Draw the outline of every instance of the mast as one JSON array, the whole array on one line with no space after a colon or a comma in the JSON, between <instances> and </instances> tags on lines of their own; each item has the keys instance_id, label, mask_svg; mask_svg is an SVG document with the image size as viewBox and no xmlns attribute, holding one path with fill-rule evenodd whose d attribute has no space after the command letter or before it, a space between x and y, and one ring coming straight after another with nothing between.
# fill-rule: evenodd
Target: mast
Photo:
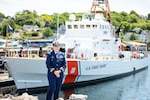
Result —
<instances>
[{"instance_id":1,"label":"mast","mask_svg":"<svg viewBox=\"0 0 150 100\"><path fill-rule=\"evenodd\" d=\"M58 12L57 19L57 35L56 40L58 40L59 34L59 14Z\"/></svg>"},{"instance_id":2,"label":"mast","mask_svg":"<svg viewBox=\"0 0 150 100\"><path fill-rule=\"evenodd\" d=\"M101 12L104 16L105 14L106 20L110 22L111 18L110 20L110 9L108 0L93 0L93 1L90 13L95 15L96 14L101 14Z\"/></svg>"}]
</instances>

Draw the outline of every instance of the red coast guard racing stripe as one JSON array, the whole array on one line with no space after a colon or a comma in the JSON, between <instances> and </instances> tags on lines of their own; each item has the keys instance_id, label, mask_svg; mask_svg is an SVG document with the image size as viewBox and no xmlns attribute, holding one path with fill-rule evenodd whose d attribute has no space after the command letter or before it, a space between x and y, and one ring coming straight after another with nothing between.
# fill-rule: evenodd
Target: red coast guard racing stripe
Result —
<instances>
[{"instance_id":1,"label":"red coast guard racing stripe","mask_svg":"<svg viewBox=\"0 0 150 100\"><path fill-rule=\"evenodd\" d=\"M64 84L73 83L74 83L77 77L79 72L78 65L78 61L67 61L67 63L68 67L67 65L68 69L67 71L68 73L64 80Z\"/></svg>"}]
</instances>

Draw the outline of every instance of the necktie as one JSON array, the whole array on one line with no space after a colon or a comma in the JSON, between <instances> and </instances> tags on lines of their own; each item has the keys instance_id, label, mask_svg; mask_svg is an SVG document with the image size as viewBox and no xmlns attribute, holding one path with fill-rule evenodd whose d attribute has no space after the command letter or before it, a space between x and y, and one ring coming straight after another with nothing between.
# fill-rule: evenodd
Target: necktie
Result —
<instances>
[{"instance_id":1,"label":"necktie","mask_svg":"<svg viewBox=\"0 0 150 100\"><path fill-rule=\"evenodd\" d=\"M56 57L58 60L58 53L56 53Z\"/></svg>"}]
</instances>

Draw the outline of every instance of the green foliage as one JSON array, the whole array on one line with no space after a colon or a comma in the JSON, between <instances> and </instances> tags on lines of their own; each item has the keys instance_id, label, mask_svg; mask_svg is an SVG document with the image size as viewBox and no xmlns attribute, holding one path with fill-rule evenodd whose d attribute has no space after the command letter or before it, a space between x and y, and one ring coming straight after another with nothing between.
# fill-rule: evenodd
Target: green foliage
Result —
<instances>
[{"instance_id":1,"label":"green foliage","mask_svg":"<svg viewBox=\"0 0 150 100\"><path fill-rule=\"evenodd\" d=\"M29 39L38 39L42 37L39 37L39 33L37 32L23 32L25 33L21 34L19 39L23 39L23 40L31 38Z\"/></svg>"},{"instance_id":2,"label":"green foliage","mask_svg":"<svg viewBox=\"0 0 150 100\"><path fill-rule=\"evenodd\" d=\"M150 20L150 12L148 15L148 20Z\"/></svg>"},{"instance_id":3,"label":"green foliage","mask_svg":"<svg viewBox=\"0 0 150 100\"><path fill-rule=\"evenodd\" d=\"M2 13L0 13L0 18L5 18L5 15Z\"/></svg>"},{"instance_id":4,"label":"green foliage","mask_svg":"<svg viewBox=\"0 0 150 100\"><path fill-rule=\"evenodd\" d=\"M25 40L26 38L27 37L23 34L20 35L21 39Z\"/></svg>"},{"instance_id":5,"label":"green foliage","mask_svg":"<svg viewBox=\"0 0 150 100\"><path fill-rule=\"evenodd\" d=\"M49 28L47 28L43 31L43 35L44 37L48 37L53 36L53 30L52 32L51 28L47 27Z\"/></svg>"},{"instance_id":6,"label":"green foliage","mask_svg":"<svg viewBox=\"0 0 150 100\"><path fill-rule=\"evenodd\" d=\"M15 16L15 23L22 26L25 24L30 25L36 25L34 24L39 23L39 21L34 19L40 19L38 15L37 16L36 11L32 11L34 12L27 10L23 10L23 12L17 12ZM38 26L40 26L39 24Z\"/></svg>"},{"instance_id":7,"label":"green foliage","mask_svg":"<svg viewBox=\"0 0 150 100\"><path fill-rule=\"evenodd\" d=\"M133 32L130 36L130 40L133 40L131 41L136 40L136 37L134 33Z\"/></svg>"},{"instance_id":8,"label":"green foliage","mask_svg":"<svg viewBox=\"0 0 150 100\"><path fill-rule=\"evenodd\" d=\"M133 10L129 13L134 15L138 17L140 16Z\"/></svg>"},{"instance_id":9,"label":"green foliage","mask_svg":"<svg viewBox=\"0 0 150 100\"><path fill-rule=\"evenodd\" d=\"M38 36L39 37L31 37L30 40L37 40L42 39L42 38Z\"/></svg>"},{"instance_id":10,"label":"green foliage","mask_svg":"<svg viewBox=\"0 0 150 100\"><path fill-rule=\"evenodd\" d=\"M122 16L118 15L120 14L116 12L113 12L111 15L111 21L113 25L119 27L120 24L122 20Z\"/></svg>"},{"instance_id":11,"label":"green foliage","mask_svg":"<svg viewBox=\"0 0 150 100\"><path fill-rule=\"evenodd\" d=\"M52 16L51 16L47 14L43 14L40 16L40 20L44 21L45 22L51 22L52 20Z\"/></svg>"},{"instance_id":12,"label":"green foliage","mask_svg":"<svg viewBox=\"0 0 150 100\"><path fill-rule=\"evenodd\" d=\"M81 13L75 13L76 16L76 20L80 20L82 17L83 13L79 12ZM69 18L69 17L68 16L68 18Z\"/></svg>"},{"instance_id":13,"label":"green foliage","mask_svg":"<svg viewBox=\"0 0 150 100\"><path fill-rule=\"evenodd\" d=\"M27 19L24 23L24 24L29 25L34 25L35 21L34 23L34 20L30 19Z\"/></svg>"},{"instance_id":14,"label":"green foliage","mask_svg":"<svg viewBox=\"0 0 150 100\"><path fill-rule=\"evenodd\" d=\"M150 39L148 39L148 43L150 43Z\"/></svg>"},{"instance_id":15,"label":"green foliage","mask_svg":"<svg viewBox=\"0 0 150 100\"><path fill-rule=\"evenodd\" d=\"M121 12L119 13L115 12L111 12L111 22L114 26L119 27L119 26L122 22L122 26L121 28L123 32L123 33L132 32L134 28L141 28L143 30L150 30L150 28L149 21L143 18L143 19L133 10L129 13L131 14L129 14L125 12ZM150 13L149 16L150 18Z\"/></svg>"},{"instance_id":16,"label":"green foliage","mask_svg":"<svg viewBox=\"0 0 150 100\"><path fill-rule=\"evenodd\" d=\"M139 17L134 14L130 14L129 17L128 22L131 23L138 23Z\"/></svg>"},{"instance_id":17,"label":"green foliage","mask_svg":"<svg viewBox=\"0 0 150 100\"><path fill-rule=\"evenodd\" d=\"M147 29L150 30L150 20L145 24L147 25Z\"/></svg>"},{"instance_id":18,"label":"green foliage","mask_svg":"<svg viewBox=\"0 0 150 100\"><path fill-rule=\"evenodd\" d=\"M32 37L40 36L39 35L39 33L37 32L32 32Z\"/></svg>"},{"instance_id":19,"label":"green foliage","mask_svg":"<svg viewBox=\"0 0 150 100\"><path fill-rule=\"evenodd\" d=\"M123 27L122 28L124 33L131 31L130 30L130 23L125 21L123 21L122 24Z\"/></svg>"},{"instance_id":20,"label":"green foliage","mask_svg":"<svg viewBox=\"0 0 150 100\"><path fill-rule=\"evenodd\" d=\"M119 14L121 17L122 18L121 21L127 21L129 17L128 18L128 13L127 13L123 11L124 12L120 12Z\"/></svg>"},{"instance_id":21,"label":"green foliage","mask_svg":"<svg viewBox=\"0 0 150 100\"><path fill-rule=\"evenodd\" d=\"M143 43L143 41L139 40L134 40L134 42Z\"/></svg>"},{"instance_id":22,"label":"green foliage","mask_svg":"<svg viewBox=\"0 0 150 100\"><path fill-rule=\"evenodd\" d=\"M78 20L82 18L82 16L83 12L75 13L74 12L70 13L66 12L58 14L59 13L50 14L52 15L46 14L38 15L36 11L24 10L20 12L17 12L14 18L14 22L9 22L9 23L13 28L14 29L18 31L21 30L24 24L33 25L38 25L42 31L43 30L44 30L43 33L44 36L47 37L54 35L51 33L56 33L57 31L57 22L59 18L59 26L65 24L65 21L69 20L69 15L73 13L76 17L76 20ZM128 32L134 31L132 30L135 28L141 28L143 30L150 30L150 12L147 16L147 20L146 18L145 20L146 16L142 18L133 10L128 14L128 13L124 11L120 12L111 12L111 22L114 26L118 27L122 24L121 28L124 34ZM6 26L8 22L3 22L5 23L0 24L0 34L2 34L2 32L5 32L5 26ZM5 16L4 14L0 13L0 18L4 18L11 19L11 17L10 16L6 17ZM44 28L46 22L48 22L51 24L47 27L51 29L43 29L43 26ZM24 36L33 36L30 34L26 35L23 35L22 38L24 38Z\"/></svg>"},{"instance_id":23,"label":"green foliage","mask_svg":"<svg viewBox=\"0 0 150 100\"><path fill-rule=\"evenodd\" d=\"M6 28L7 28L8 24L9 25L13 28L14 31L15 29L15 22L12 20L6 20L8 21L4 21L1 25L0 28L1 26L0 31L1 33L0 34L6 36L6 32L9 34L7 35L11 35L12 34L8 32Z\"/></svg>"},{"instance_id":24,"label":"green foliage","mask_svg":"<svg viewBox=\"0 0 150 100\"><path fill-rule=\"evenodd\" d=\"M26 37L31 37L32 35L32 33L31 32L27 32L26 34L26 31L23 35Z\"/></svg>"},{"instance_id":25,"label":"green foliage","mask_svg":"<svg viewBox=\"0 0 150 100\"><path fill-rule=\"evenodd\" d=\"M120 12L120 13L123 17L127 17L128 15L128 13L124 11Z\"/></svg>"},{"instance_id":26,"label":"green foliage","mask_svg":"<svg viewBox=\"0 0 150 100\"><path fill-rule=\"evenodd\" d=\"M15 31L19 31L22 30L23 27L19 25L16 24L15 27L16 28Z\"/></svg>"},{"instance_id":27,"label":"green foliage","mask_svg":"<svg viewBox=\"0 0 150 100\"><path fill-rule=\"evenodd\" d=\"M0 25L0 33L1 33L3 28L1 23Z\"/></svg>"},{"instance_id":28,"label":"green foliage","mask_svg":"<svg viewBox=\"0 0 150 100\"><path fill-rule=\"evenodd\" d=\"M24 36L29 37L34 37L39 35L39 33L37 32L28 32L26 33L25 31Z\"/></svg>"}]
</instances>

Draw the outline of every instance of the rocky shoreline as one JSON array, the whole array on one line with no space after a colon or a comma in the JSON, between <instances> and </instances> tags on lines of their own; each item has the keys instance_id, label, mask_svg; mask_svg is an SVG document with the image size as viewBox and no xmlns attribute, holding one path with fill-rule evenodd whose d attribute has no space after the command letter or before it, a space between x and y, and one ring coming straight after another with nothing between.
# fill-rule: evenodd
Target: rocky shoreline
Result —
<instances>
[{"instance_id":1,"label":"rocky shoreline","mask_svg":"<svg viewBox=\"0 0 150 100\"><path fill-rule=\"evenodd\" d=\"M16 97L10 94L6 94L4 95L0 94L0 100L39 100L38 97L38 96L29 95L29 94L25 92L26 93L21 94L23 95L17 96ZM87 95L79 94L72 94L68 97L70 98L66 100L87 100L88 96ZM58 100L65 100L63 98L59 98Z\"/></svg>"},{"instance_id":2,"label":"rocky shoreline","mask_svg":"<svg viewBox=\"0 0 150 100\"><path fill-rule=\"evenodd\" d=\"M6 94L4 95L0 94L0 100L38 100L38 97L36 96L29 95L28 93L24 93L21 95L16 97L10 94Z\"/></svg>"}]
</instances>

